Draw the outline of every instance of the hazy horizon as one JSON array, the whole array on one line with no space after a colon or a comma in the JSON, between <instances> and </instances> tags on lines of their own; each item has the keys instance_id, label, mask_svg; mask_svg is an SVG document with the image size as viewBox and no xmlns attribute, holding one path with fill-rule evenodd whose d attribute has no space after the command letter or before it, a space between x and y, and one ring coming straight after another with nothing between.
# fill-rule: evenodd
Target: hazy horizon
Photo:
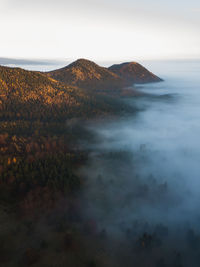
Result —
<instances>
[{"instance_id":1,"label":"hazy horizon","mask_svg":"<svg viewBox=\"0 0 200 267\"><path fill-rule=\"evenodd\" d=\"M199 34L200 20L199 14L200 8L200 3L196 0L189 1L171 0L166 2L155 0L143 0L139 1L121 0L115 1L111 0L107 1L91 0L82 1L46 0L36 1L22 0L0 0L1 5L0 16L0 25L3 38L0 45L0 57L35 58L66 58L71 60L73 58L87 58L93 60L111 60L117 61L121 60L168 59L200 58L200 38Z\"/></svg>"},{"instance_id":2,"label":"hazy horizon","mask_svg":"<svg viewBox=\"0 0 200 267\"><path fill-rule=\"evenodd\" d=\"M71 59L51 58L53 59L44 58L38 59L40 58L12 58L0 57L0 65L4 66L13 67L17 67L22 68L27 70L38 71L48 71L58 69L64 67L73 62L77 60L78 58ZM141 64L148 69L158 75L164 76L163 75L163 73L160 73L160 63L164 63L167 65L173 63L179 63L181 64L186 62L190 63L191 62L199 62L200 58L192 59L193 58L189 58L187 59L158 59L150 60L152 59L137 60L131 59L133 60L126 60L128 59L120 60L96 60L88 59L93 61L99 65L104 67L108 67L114 64L119 64L125 62L132 61L136 61Z\"/></svg>"}]
</instances>

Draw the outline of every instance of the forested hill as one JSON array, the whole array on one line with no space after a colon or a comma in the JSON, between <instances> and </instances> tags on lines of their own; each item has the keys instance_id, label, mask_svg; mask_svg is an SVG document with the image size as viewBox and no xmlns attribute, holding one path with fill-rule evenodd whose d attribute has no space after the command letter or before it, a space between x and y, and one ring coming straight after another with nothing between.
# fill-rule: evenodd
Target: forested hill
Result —
<instances>
[{"instance_id":1,"label":"forested hill","mask_svg":"<svg viewBox=\"0 0 200 267\"><path fill-rule=\"evenodd\" d=\"M46 73L45 72L29 71L19 68L13 68L0 66L0 120L14 119L41 120L45 121L60 120L64 121L68 118L77 117L90 117L95 115L115 114L119 113L126 108L123 103L119 98L121 90L125 87L137 82L150 82L162 80L137 63L126 63L112 66L108 69L99 66L93 62L84 59L80 59L61 69Z\"/></svg>"},{"instance_id":2,"label":"forested hill","mask_svg":"<svg viewBox=\"0 0 200 267\"><path fill-rule=\"evenodd\" d=\"M112 72L116 74L129 83L133 84L134 83L144 83L159 82L163 80L148 70L138 63L134 62L128 62L126 63L112 65L111 67L107 68Z\"/></svg>"},{"instance_id":3,"label":"forested hill","mask_svg":"<svg viewBox=\"0 0 200 267\"><path fill-rule=\"evenodd\" d=\"M13 68L0 66L0 92L6 96L21 96L21 98L25 98L26 100L31 99L39 99L43 96L43 101L48 101L47 97L51 98L60 96L66 93L70 96L78 91L78 87L69 86L53 79L45 74L40 72L33 71L29 71L19 68ZM57 98L54 98L55 103Z\"/></svg>"},{"instance_id":4,"label":"forested hill","mask_svg":"<svg viewBox=\"0 0 200 267\"><path fill-rule=\"evenodd\" d=\"M7 96L20 95L23 97L35 98L39 98L41 93L47 92L54 91L59 88L59 89L63 89L66 86L42 73L34 71L29 71L19 68L13 68L0 66L0 86L1 94L3 94Z\"/></svg>"},{"instance_id":5,"label":"forested hill","mask_svg":"<svg viewBox=\"0 0 200 267\"><path fill-rule=\"evenodd\" d=\"M104 115L110 113L115 113L120 112L120 110L123 105L117 107L114 100L107 96L93 93L91 90L83 89L57 81L44 73L24 70L20 68L12 68L0 66L0 120L15 119L38 120L48 121L49 120L64 121L68 118L75 117L90 117L96 115Z\"/></svg>"},{"instance_id":6,"label":"forested hill","mask_svg":"<svg viewBox=\"0 0 200 267\"><path fill-rule=\"evenodd\" d=\"M75 85L82 88L95 89L102 89L100 90L109 89L116 89L125 87L130 86L135 83L159 82L163 80L158 77L150 72L140 64L133 62L118 64L112 66L108 68L101 67L93 62L85 59L80 59L76 61L63 68L46 73L51 77L57 80L71 85Z\"/></svg>"},{"instance_id":7,"label":"forested hill","mask_svg":"<svg viewBox=\"0 0 200 267\"><path fill-rule=\"evenodd\" d=\"M109 89L113 89L122 88L127 85L127 84L124 79L123 79L116 74L108 70L107 68L101 67L95 63L91 61L84 59L80 59L63 68L49 72L48 75L53 78L57 80L71 85L75 85L82 88L93 89L102 89L100 90Z\"/></svg>"}]
</instances>

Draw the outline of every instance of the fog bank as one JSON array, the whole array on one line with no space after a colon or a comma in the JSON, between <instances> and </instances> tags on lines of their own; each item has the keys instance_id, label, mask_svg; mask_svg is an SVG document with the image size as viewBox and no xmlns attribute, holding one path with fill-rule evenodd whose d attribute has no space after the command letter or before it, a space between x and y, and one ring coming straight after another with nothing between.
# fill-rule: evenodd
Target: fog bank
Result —
<instances>
[{"instance_id":1,"label":"fog bank","mask_svg":"<svg viewBox=\"0 0 200 267\"><path fill-rule=\"evenodd\" d=\"M130 104L143 110L136 115L92 128L101 138L101 142L90 145L91 155L88 164L81 172L87 181L84 197L84 205L89 218L94 219L100 232L106 233L108 238L105 242L111 249L118 239L118 244L122 242L129 252L119 254L119 249L113 248L119 261L126 255L129 259L127 265L142 266L156 266L199 266L200 254L200 229L199 225L200 213L199 209L200 199L199 195L200 181L199 177L200 171L199 161L200 157L200 144L199 140L200 130L199 118L200 110L200 79L199 75L200 63L196 62L158 63L152 65L157 74L166 80L162 83L138 86L138 90L145 91L149 96L128 100ZM137 248L141 252L143 256L139 255Z\"/></svg>"}]
</instances>

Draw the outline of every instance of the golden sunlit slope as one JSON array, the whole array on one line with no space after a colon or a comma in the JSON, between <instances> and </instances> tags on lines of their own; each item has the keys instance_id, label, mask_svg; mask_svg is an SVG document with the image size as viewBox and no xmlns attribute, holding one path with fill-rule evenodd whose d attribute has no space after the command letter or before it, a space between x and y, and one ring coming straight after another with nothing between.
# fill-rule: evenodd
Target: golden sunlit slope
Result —
<instances>
[{"instance_id":1,"label":"golden sunlit slope","mask_svg":"<svg viewBox=\"0 0 200 267\"><path fill-rule=\"evenodd\" d=\"M68 93L75 90L75 89L71 87L67 87L67 86L49 77L42 73L34 71L29 71L19 68L13 68L0 66L0 93L6 97L17 96L24 98L24 100L33 99L38 99L43 97L43 101L47 101L47 97L52 98L63 94L63 92Z\"/></svg>"},{"instance_id":2,"label":"golden sunlit slope","mask_svg":"<svg viewBox=\"0 0 200 267\"><path fill-rule=\"evenodd\" d=\"M102 115L110 113L118 113L121 109L125 109L123 103L118 103L111 97L96 92L92 90L89 90L70 85L57 81L50 77L45 73L24 70L20 68L0 67L0 120L6 120L16 118L30 120L43 120L47 121L49 120L64 121L68 118L77 117L89 117L98 115Z\"/></svg>"},{"instance_id":3,"label":"golden sunlit slope","mask_svg":"<svg viewBox=\"0 0 200 267\"><path fill-rule=\"evenodd\" d=\"M80 59L76 61L65 67L48 73L49 77L51 77L57 80L65 83L70 85L74 85L82 88L93 89L115 89L124 87L126 84L126 82L116 74L112 72L110 72L107 68L101 67L95 63L91 61L84 59Z\"/></svg>"},{"instance_id":4,"label":"golden sunlit slope","mask_svg":"<svg viewBox=\"0 0 200 267\"><path fill-rule=\"evenodd\" d=\"M126 62L128 63L117 64L113 65L110 67L108 69L119 76L123 79L132 84L135 83L144 83L159 82L163 80L161 79L148 70L138 63L134 62Z\"/></svg>"}]
</instances>

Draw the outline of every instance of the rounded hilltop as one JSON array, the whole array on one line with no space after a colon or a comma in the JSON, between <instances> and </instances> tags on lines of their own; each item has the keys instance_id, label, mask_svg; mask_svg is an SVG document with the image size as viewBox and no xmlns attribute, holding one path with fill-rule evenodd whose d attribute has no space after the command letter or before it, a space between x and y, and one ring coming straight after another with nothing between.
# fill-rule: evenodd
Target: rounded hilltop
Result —
<instances>
[{"instance_id":1,"label":"rounded hilltop","mask_svg":"<svg viewBox=\"0 0 200 267\"><path fill-rule=\"evenodd\" d=\"M84 88L91 89L114 89L126 87L131 85L135 83L141 83L158 82L163 80L158 77L150 72L140 64L135 62L128 62L120 64L115 64L108 68L102 67L92 61L82 58L80 58L67 66L63 68L49 72L48 75L56 80L66 83L69 85L73 85Z\"/></svg>"},{"instance_id":2,"label":"rounded hilltop","mask_svg":"<svg viewBox=\"0 0 200 267\"><path fill-rule=\"evenodd\" d=\"M104 67L102 67L97 64L96 63L86 59L81 58L72 63L65 67L54 71L49 72L48 75L55 79L56 80L66 83L69 85L74 85L82 88L91 89L112 89L123 88L125 85L125 80L120 77L116 74Z\"/></svg>"},{"instance_id":3,"label":"rounded hilltop","mask_svg":"<svg viewBox=\"0 0 200 267\"><path fill-rule=\"evenodd\" d=\"M115 64L108 68L111 71L118 75L122 78L131 83L144 83L159 82L163 80L148 70L140 64L136 62L124 62L126 63L119 64Z\"/></svg>"}]
</instances>

